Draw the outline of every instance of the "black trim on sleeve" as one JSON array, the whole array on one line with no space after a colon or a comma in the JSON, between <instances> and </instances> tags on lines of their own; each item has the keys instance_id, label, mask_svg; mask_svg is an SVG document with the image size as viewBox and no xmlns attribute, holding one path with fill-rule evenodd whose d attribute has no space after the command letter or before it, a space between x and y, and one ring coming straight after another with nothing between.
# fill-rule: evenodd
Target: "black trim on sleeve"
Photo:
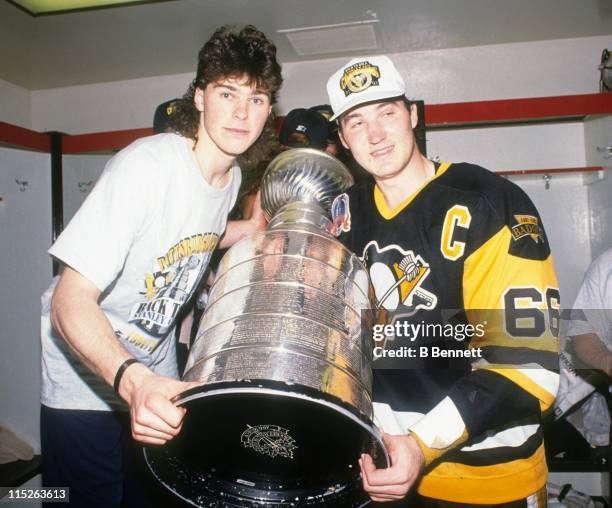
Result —
<instances>
[{"instance_id":1,"label":"black trim on sleeve","mask_svg":"<svg viewBox=\"0 0 612 508\"><path fill-rule=\"evenodd\" d=\"M485 346L481 347L482 357L490 363L512 365L517 365L536 364L548 370L555 371L559 371L559 354L555 352L542 351L529 348L520 348L497 346Z\"/></svg>"},{"instance_id":2,"label":"black trim on sleeve","mask_svg":"<svg viewBox=\"0 0 612 508\"><path fill-rule=\"evenodd\" d=\"M478 370L457 382L448 394L455 404L466 426L469 436L478 436L492 429L503 428L520 420L540 414L540 405L538 399L507 378L492 371Z\"/></svg>"},{"instance_id":3,"label":"black trim on sleeve","mask_svg":"<svg viewBox=\"0 0 612 508\"><path fill-rule=\"evenodd\" d=\"M459 450L444 457L445 462L450 462L459 463L470 466L489 466L527 458L534 454L541 445L543 440L540 428L537 432L527 438L525 442L518 446L506 446L481 450L467 451L463 451ZM468 442L464 445L469 445L474 443ZM525 422L526 425L531 422Z\"/></svg>"}]
</instances>

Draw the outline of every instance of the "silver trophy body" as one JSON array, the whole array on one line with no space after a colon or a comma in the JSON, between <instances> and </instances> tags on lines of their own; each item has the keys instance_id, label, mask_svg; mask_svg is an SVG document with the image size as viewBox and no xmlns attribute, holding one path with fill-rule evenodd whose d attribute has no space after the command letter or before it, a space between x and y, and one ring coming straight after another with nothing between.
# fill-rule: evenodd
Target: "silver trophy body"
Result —
<instances>
[{"instance_id":1,"label":"silver trophy body","mask_svg":"<svg viewBox=\"0 0 612 508\"><path fill-rule=\"evenodd\" d=\"M357 460L360 450L373 454L383 466L388 462L378 431L372 427L372 339L361 333L362 312L371 307L368 273L358 258L326 231L333 199L353 183L347 168L333 157L314 149L296 149L283 152L271 162L262 180L262 206L270 219L267 230L237 242L221 260L185 371L184 380L200 382L203 386L183 394L177 403L188 408L186 422L192 413L210 413L200 425L209 426L209 419L223 412L227 429L243 418L243 431L235 427L243 447L232 452L244 462L259 454L252 468L271 472L269 481L253 473L226 471L221 485L199 484L206 492L231 490L226 506L308 506L320 504L343 506L363 506L363 494L359 492ZM294 476L307 476L313 447L328 448L332 453L356 456L331 460L329 479L305 480L284 478L285 468L295 468ZM148 453L149 466L162 482L187 500L197 498L197 487L186 489L184 483L169 481L164 459ZM340 445L317 441L316 433L333 431L359 442ZM205 440L200 442L212 455L222 453ZM194 505L215 506L209 497ZM318 422L326 422L328 428L312 429ZM243 475L237 480L239 487L231 484L231 477ZM186 475L184 470L171 472L169 476ZM236 407L229 407L233 396Z\"/></svg>"}]
</instances>

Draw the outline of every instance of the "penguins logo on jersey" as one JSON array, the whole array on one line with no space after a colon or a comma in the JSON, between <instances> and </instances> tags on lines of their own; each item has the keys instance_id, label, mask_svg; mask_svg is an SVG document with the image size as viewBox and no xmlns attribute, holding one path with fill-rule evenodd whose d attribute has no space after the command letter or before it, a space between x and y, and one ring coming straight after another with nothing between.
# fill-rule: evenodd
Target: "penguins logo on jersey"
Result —
<instances>
[{"instance_id":1,"label":"penguins logo on jersey","mask_svg":"<svg viewBox=\"0 0 612 508\"><path fill-rule=\"evenodd\" d=\"M544 242L542 231L539 225L538 217L530 215L513 215L517 223L511 229L513 239L516 241L526 236L530 236L536 244L540 241Z\"/></svg>"},{"instance_id":2,"label":"penguins logo on jersey","mask_svg":"<svg viewBox=\"0 0 612 508\"><path fill-rule=\"evenodd\" d=\"M423 283L428 277L430 273L430 266L421 256L410 250L406 251L395 244L380 248L376 241L371 241L364 248L362 260L367 261L372 282L375 292L377 308L399 313L403 316L411 316L419 310L433 310L437 304L437 296L423 287Z\"/></svg>"}]
</instances>

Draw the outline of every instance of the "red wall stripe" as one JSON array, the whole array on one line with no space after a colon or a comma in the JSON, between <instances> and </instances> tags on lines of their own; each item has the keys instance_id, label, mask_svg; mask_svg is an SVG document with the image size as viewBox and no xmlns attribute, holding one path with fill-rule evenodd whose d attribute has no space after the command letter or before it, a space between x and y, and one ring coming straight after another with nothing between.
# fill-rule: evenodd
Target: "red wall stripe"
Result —
<instances>
[{"instance_id":1,"label":"red wall stripe","mask_svg":"<svg viewBox=\"0 0 612 508\"><path fill-rule=\"evenodd\" d=\"M593 94L485 101L425 105L425 118L427 127L438 127L477 124L489 124L554 119L581 118L587 115L604 114L612 114L612 93ZM75 135L64 135L63 140L63 153L82 153L119 150L138 138L152 134L151 128L124 130ZM0 143L49 152L49 136L5 123L0 121ZM282 116L276 119L276 128L282 124Z\"/></svg>"},{"instance_id":2,"label":"red wall stripe","mask_svg":"<svg viewBox=\"0 0 612 508\"><path fill-rule=\"evenodd\" d=\"M84 134L64 136L62 144L62 149L64 154L73 154L93 152L120 150L134 141L139 138L154 134L152 128L135 129Z\"/></svg>"},{"instance_id":3,"label":"red wall stripe","mask_svg":"<svg viewBox=\"0 0 612 508\"><path fill-rule=\"evenodd\" d=\"M50 139L48 135L6 123L0 121L0 143L6 144L18 147L36 150L46 152L50 152Z\"/></svg>"},{"instance_id":4,"label":"red wall stripe","mask_svg":"<svg viewBox=\"0 0 612 508\"><path fill-rule=\"evenodd\" d=\"M506 170L494 172L499 175L510 176L518 175L549 174L573 173L576 172L592 172L601 171L605 169L603 166L588 166L584 167L577 167L557 168L535 169Z\"/></svg>"},{"instance_id":5,"label":"red wall stripe","mask_svg":"<svg viewBox=\"0 0 612 508\"><path fill-rule=\"evenodd\" d=\"M425 114L426 126L436 126L465 124L513 122L580 117L596 114L612 114L612 93L580 95L485 101L425 105Z\"/></svg>"}]
</instances>

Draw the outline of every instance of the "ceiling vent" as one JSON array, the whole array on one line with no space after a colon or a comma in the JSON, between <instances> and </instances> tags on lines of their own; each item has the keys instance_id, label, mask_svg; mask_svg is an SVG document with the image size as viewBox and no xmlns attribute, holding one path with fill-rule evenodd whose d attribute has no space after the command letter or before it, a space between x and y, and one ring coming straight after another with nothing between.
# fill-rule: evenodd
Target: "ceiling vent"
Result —
<instances>
[{"instance_id":1,"label":"ceiling vent","mask_svg":"<svg viewBox=\"0 0 612 508\"><path fill-rule=\"evenodd\" d=\"M379 48L374 26L379 20L369 20L357 22L289 29L279 30L277 31L286 35L295 52L300 56L310 56L366 50L375 50Z\"/></svg>"}]
</instances>

